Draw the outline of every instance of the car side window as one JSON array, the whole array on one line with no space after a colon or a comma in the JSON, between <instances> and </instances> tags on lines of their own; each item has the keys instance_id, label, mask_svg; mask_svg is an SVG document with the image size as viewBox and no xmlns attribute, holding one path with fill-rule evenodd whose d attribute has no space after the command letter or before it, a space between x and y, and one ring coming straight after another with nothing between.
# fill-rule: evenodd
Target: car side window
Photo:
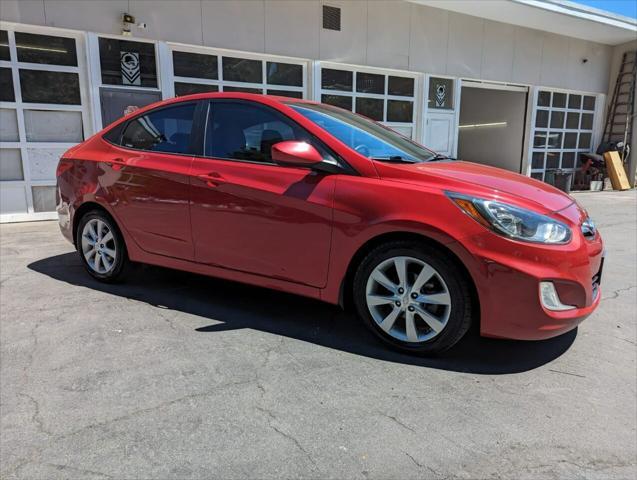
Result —
<instances>
[{"instance_id":1,"label":"car side window","mask_svg":"<svg viewBox=\"0 0 637 480\"><path fill-rule=\"evenodd\" d=\"M311 141L310 135L299 126L283 115L262 106L245 102L219 101L211 103L206 131L205 146L205 155L210 157L241 160L264 163L272 163L271 149L274 144L288 140Z\"/></svg>"},{"instance_id":2,"label":"car side window","mask_svg":"<svg viewBox=\"0 0 637 480\"><path fill-rule=\"evenodd\" d=\"M162 108L145 114L130 121L123 134L121 143L124 147L161 152L186 154L190 153L190 142L196 105L192 103Z\"/></svg>"}]
</instances>

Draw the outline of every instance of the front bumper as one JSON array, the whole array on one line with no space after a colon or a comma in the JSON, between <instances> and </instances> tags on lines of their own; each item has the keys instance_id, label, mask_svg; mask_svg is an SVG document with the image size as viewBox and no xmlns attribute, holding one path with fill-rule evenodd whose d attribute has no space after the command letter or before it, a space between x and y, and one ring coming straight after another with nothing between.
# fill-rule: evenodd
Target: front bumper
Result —
<instances>
[{"instance_id":1,"label":"front bumper","mask_svg":"<svg viewBox=\"0 0 637 480\"><path fill-rule=\"evenodd\" d=\"M580 231L574 230L572 240L568 245L550 246L511 241L489 232L483 232L463 239L463 244L473 257L471 272L479 294L481 317L481 335L491 337L527 340L538 340L554 337L573 329L593 312L599 304L601 296L600 281L604 252L602 240L598 232L591 238L585 238ZM562 303L576 307L569 310L558 311L545 308L540 298L540 282L552 282ZM559 215L579 225L582 212L574 205Z\"/></svg>"}]
</instances>

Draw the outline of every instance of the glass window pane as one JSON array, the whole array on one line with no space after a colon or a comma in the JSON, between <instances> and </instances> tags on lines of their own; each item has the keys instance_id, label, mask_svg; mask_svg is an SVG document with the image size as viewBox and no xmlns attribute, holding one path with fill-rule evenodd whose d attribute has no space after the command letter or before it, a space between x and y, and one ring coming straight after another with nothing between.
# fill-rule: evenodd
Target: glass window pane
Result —
<instances>
[{"instance_id":1,"label":"glass window pane","mask_svg":"<svg viewBox=\"0 0 637 480\"><path fill-rule=\"evenodd\" d=\"M192 94L200 93L215 92L219 91L219 87L216 85L199 84L179 82L175 82L174 86L175 92L175 96L182 96Z\"/></svg>"},{"instance_id":2,"label":"glass window pane","mask_svg":"<svg viewBox=\"0 0 637 480\"><path fill-rule=\"evenodd\" d=\"M59 72L36 70L29 70L19 69L20 84L23 102L32 103L44 103L61 104L80 105L81 101L80 99L79 76L75 73Z\"/></svg>"},{"instance_id":3,"label":"glass window pane","mask_svg":"<svg viewBox=\"0 0 637 480\"><path fill-rule=\"evenodd\" d=\"M539 108L536 112L536 121L535 126L538 127L542 128L546 128L548 127L549 115L549 111L547 110L539 110Z\"/></svg>"},{"instance_id":4,"label":"glass window pane","mask_svg":"<svg viewBox=\"0 0 637 480\"><path fill-rule=\"evenodd\" d=\"M533 144L534 148L544 148L546 144L547 132L545 131L536 131L534 136L534 140Z\"/></svg>"},{"instance_id":5,"label":"glass window pane","mask_svg":"<svg viewBox=\"0 0 637 480\"><path fill-rule=\"evenodd\" d=\"M323 94L321 98L321 102L324 103L346 109L352 111L352 97L335 95L329 95Z\"/></svg>"},{"instance_id":6,"label":"glass window pane","mask_svg":"<svg viewBox=\"0 0 637 480\"><path fill-rule=\"evenodd\" d=\"M218 67L217 56L186 52L172 51L174 76L210 79L214 80L218 79Z\"/></svg>"},{"instance_id":7,"label":"glass window pane","mask_svg":"<svg viewBox=\"0 0 637 480\"><path fill-rule=\"evenodd\" d=\"M269 95L273 95L289 97L294 98L303 98L303 92L298 91L280 90L267 90L267 94Z\"/></svg>"},{"instance_id":8,"label":"glass window pane","mask_svg":"<svg viewBox=\"0 0 637 480\"><path fill-rule=\"evenodd\" d=\"M541 106L546 107L550 106L551 92L547 91L540 91L538 95L538 106Z\"/></svg>"},{"instance_id":9,"label":"glass window pane","mask_svg":"<svg viewBox=\"0 0 637 480\"><path fill-rule=\"evenodd\" d=\"M560 160L560 154L558 153L548 152L546 156L546 169L559 168Z\"/></svg>"},{"instance_id":10,"label":"glass window pane","mask_svg":"<svg viewBox=\"0 0 637 480\"><path fill-rule=\"evenodd\" d=\"M573 94L569 94L568 101L568 108L573 109L580 109L581 107L582 96L581 95Z\"/></svg>"},{"instance_id":11,"label":"glass window pane","mask_svg":"<svg viewBox=\"0 0 637 480\"><path fill-rule=\"evenodd\" d=\"M560 132L556 132L552 131L548 133L547 148L552 149L557 149L562 148L562 133Z\"/></svg>"},{"instance_id":12,"label":"glass window pane","mask_svg":"<svg viewBox=\"0 0 637 480\"><path fill-rule=\"evenodd\" d=\"M575 168L576 153L574 152L564 152L562 155L562 159L561 168L567 169L574 168Z\"/></svg>"},{"instance_id":13,"label":"glass window pane","mask_svg":"<svg viewBox=\"0 0 637 480\"><path fill-rule=\"evenodd\" d=\"M557 108L565 108L566 106L566 95L565 93L553 92L552 107Z\"/></svg>"},{"instance_id":14,"label":"glass window pane","mask_svg":"<svg viewBox=\"0 0 637 480\"><path fill-rule=\"evenodd\" d=\"M31 63L60 65L69 66L78 66L77 59L75 39L71 38L27 33L19 32L15 32L15 37L18 61Z\"/></svg>"},{"instance_id":15,"label":"glass window pane","mask_svg":"<svg viewBox=\"0 0 637 480\"><path fill-rule=\"evenodd\" d=\"M134 120L127 126L122 138L122 145L131 148L163 152L187 154L190 149L190 138L195 108L195 104L186 104L153 111Z\"/></svg>"},{"instance_id":16,"label":"glass window pane","mask_svg":"<svg viewBox=\"0 0 637 480\"><path fill-rule=\"evenodd\" d=\"M532 165L531 165L533 169L543 169L544 167L544 152L533 152L532 155Z\"/></svg>"},{"instance_id":17,"label":"glass window pane","mask_svg":"<svg viewBox=\"0 0 637 480\"><path fill-rule=\"evenodd\" d=\"M579 127L580 113L573 112L569 112L567 115L566 126L567 129L579 129Z\"/></svg>"},{"instance_id":18,"label":"glass window pane","mask_svg":"<svg viewBox=\"0 0 637 480\"><path fill-rule=\"evenodd\" d=\"M224 86L223 89L224 92L233 92L246 93L261 94L263 93L262 89L254 88L242 87L228 86Z\"/></svg>"},{"instance_id":19,"label":"glass window pane","mask_svg":"<svg viewBox=\"0 0 637 480\"><path fill-rule=\"evenodd\" d=\"M321 84L323 89L337 90L348 91L352 91L353 87L353 72L343 70L327 69L323 68L321 71Z\"/></svg>"},{"instance_id":20,"label":"glass window pane","mask_svg":"<svg viewBox=\"0 0 637 480\"><path fill-rule=\"evenodd\" d=\"M595 107L595 105L596 97L592 96L584 96L583 103L583 109L589 111L594 111Z\"/></svg>"},{"instance_id":21,"label":"glass window pane","mask_svg":"<svg viewBox=\"0 0 637 480\"><path fill-rule=\"evenodd\" d=\"M403 122L408 123L412 122L413 114L413 102L409 101L395 100L387 100L387 122Z\"/></svg>"},{"instance_id":22,"label":"glass window pane","mask_svg":"<svg viewBox=\"0 0 637 480\"><path fill-rule=\"evenodd\" d=\"M583 149L590 150L591 140L591 133L580 133L579 140L578 149Z\"/></svg>"},{"instance_id":23,"label":"glass window pane","mask_svg":"<svg viewBox=\"0 0 637 480\"><path fill-rule=\"evenodd\" d=\"M83 136L82 113L75 111L57 111L35 110L24 110L24 117L27 142L54 142L79 143L84 140Z\"/></svg>"},{"instance_id":24,"label":"glass window pane","mask_svg":"<svg viewBox=\"0 0 637 480\"><path fill-rule=\"evenodd\" d=\"M543 175L545 175L541 172L533 172L532 174L531 172L531 177L534 179L538 180L543 181Z\"/></svg>"},{"instance_id":25,"label":"glass window pane","mask_svg":"<svg viewBox=\"0 0 637 480\"><path fill-rule=\"evenodd\" d=\"M7 142L19 142L19 135L16 111L15 109L10 109L2 108L0 111L0 141Z\"/></svg>"},{"instance_id":26,"label":"glass window pane","mask_svg":"<svg viewBox=\"0 0 637 480\"><path fill-rule=\"evenodd\" d=\"M583 113L582 116L581 123L581 127L579 127L583 130L592 130L593 126L593 120L594 114L590 113Z\"/></svg>"},{"instance_id":27,"label":"glass window pane","mask_svg":"<svg viewBox=\"0 0 637 480\"><path fill-rule=\"evenodd\" d=\"M357 72L356 77L356 91L362 93L385 94L385 76L383 75L374 74L359 72Z\"/></svg>"},{"instance_id":28,"label":"glass window pane","mask_svg":"<svg viewBox=\"0 0 637 480\"><path fill-rule=\"evenodd\" d=\"M552 111L551 114L551 118L550 127L560 129L564 128L564 119L565 115L564 112L560 111Z\"/></svg>"},{"instance_id":29,"label":"glass window pane","mask_svg":"<svg viewBox=\"0 0 637 480\"><path fill-rule=\"evenodd\" d=\"M272 146L282 141L295 140L310 140L309 136L297 125L286 117L267 108L248 104L223 101L213 103L210 113L212 120L208 122L207 135L205 142L205 151L207 156L268 163L272 163L271 152Z\"/></svg>"},{"instance_id":30,"label":"glass window pane","mask_svg":"<svg viewBox=\"0 0 637 480\"><path fill-rule=\"evenodd\" d=\"M379 121L383 121L384 117L384 101L381 99L368 98L362 97L357 97L356 100L356 112L368 117L373 120Z\"/></svg>"},{"instance_id":31,"label":"glass window pane","mask_svg":"<svg viewBox=\"0 0 637 480\"><path fill-rule=\"evenodd\" d=\"M267 78L267 83L274 85L294 86L303 87L303 69L302 65L276 62L267 62L266 66Z\"/></svg>"},{"instance_id":32,"label":"glass window pane","mask_svg":"<svg viewBox=\"0 0 637 480\"><path fill-rule=\"evenodd\" d=\"M32 148L27 148L25 161L28 165L31 180L55 180L56 176L56 169L60 158L64 153L66 149L64 148Z\"/></svg>"},{"instance_id":33,"label":"glass window pane","mask_svg":"<svg viewBox=\"0 0 637 480\"><path fill-rule=\"evenodd\" d=\"M131 85L152 88L158 87L154 44L150 43L104 38L99 38L100 60L102 83L113 85Z\"/></svg>"},{"instance_id":34,"label":"glass window pane","mask_svg":"<svg viewBox=\"0 0 637 480\"><path fill-rule=\"evenodd\" d=\"M428 104L429 108L446 109L453 109L453 79L430 77L429 83Z\"/></svg>"},{"instance_id":35,"label":"glass window pane","mask_svg":"<svg viewBox=\"0 0 637 480\"><path fill-rule=\"evenodd\" d=\"M0 68L0 101L11 102L15 102L15 97L13 85L12 72L10 68Z\"/></svg>"},{"instance_id":36,"label":"glass window pane","mask_svg":"<svg viewBox=\"0 0 637 480\"><path fill-rule=\"evenodd\" d=\"M414 96L414 79L406 77L400 77L388 76L388 95L405 96Z\"/></svg>"},{"instance_id":37,"label":"glass window pane","mask_svg":"<svg viewBox=\"0 0 637 480\"><path fill-rule=\"evenodd\" d=\"M575 132L567 132L565 133L564 142L564 148L567 149L573 149L577 148L577 133Z\"/></svg>"},{"instance_id":38,"label":"glass window pane","mask_svg":"<svg viewBox=\"0 0 637 480\"><path fill-rule=\"evenodd\" d=\"M0 30L0 60L10 61L10 52L8 44L8 32L4 30Z\"/></svg>"},{"instance_id":39,"label":"glass window pane","mask_svg":"<svg viewBox=\"0 0 637 480\"><path fill-rule=\"evenodd\" d=\"M222 57L223 80L228 81L232 81L252 83L262 83L263 79L262 74L262 62L257 60L229 57Z\"/></svg>"},{"instance_id":40,"label":"glass window pane","mask_svg":"<svg viewBox=\"0 0 637 480\"><path fill-rule=\"evenodd\" d=\"M23 180L23 173L21 157L21 153L19 149L0 149L0 180L5 181L16 181Z\"/></svg>"},{"instance_id":41,"label":"glass window pane","mask_svg":"<svg viewBox=\"0 0 637 480\"><path fill-rule=\"evenodd\" d=\"M32 186L33 206L35 212L47 212L54 211L56 207L56 187L52 186Z\"/></svg>"}]
</instances>

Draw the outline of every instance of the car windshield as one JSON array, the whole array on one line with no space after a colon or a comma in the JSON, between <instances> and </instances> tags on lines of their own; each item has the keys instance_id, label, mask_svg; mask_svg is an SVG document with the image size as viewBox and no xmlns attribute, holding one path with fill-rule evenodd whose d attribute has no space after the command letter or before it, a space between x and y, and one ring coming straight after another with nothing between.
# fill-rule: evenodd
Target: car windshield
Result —
<instances>
[{"instance_id":1,"label":"car windshield","mask_svg":"<svg viewBox=\"0 0 637 480\"><path fill-rule=\"evenodd\" d=\"M297 103L289 102L289 106L362 155L375 160L394 162L420 163L438 158L435 153L402 136L389 128L383 126L364 117L342 109L323 104Z\"/></svg>"}]
</instances>

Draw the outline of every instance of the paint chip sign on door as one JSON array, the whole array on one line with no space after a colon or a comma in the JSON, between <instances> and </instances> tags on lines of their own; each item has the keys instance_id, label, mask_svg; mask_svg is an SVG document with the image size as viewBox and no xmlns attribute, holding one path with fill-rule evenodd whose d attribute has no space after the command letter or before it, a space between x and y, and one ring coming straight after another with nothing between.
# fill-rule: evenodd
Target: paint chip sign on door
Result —
<instances>
[{"instance_id":1,"label":"paint chip sign on door","mask_svg":"<svg viewBox=\"0 0 637 480\"><path fill-rule=\"evenodd\" d=\"M141 85L141 75L140 68L139 53L135 52L122 52L120 54L120 58L122 78L122 85Z\"/></svg>"}]
</instances>

